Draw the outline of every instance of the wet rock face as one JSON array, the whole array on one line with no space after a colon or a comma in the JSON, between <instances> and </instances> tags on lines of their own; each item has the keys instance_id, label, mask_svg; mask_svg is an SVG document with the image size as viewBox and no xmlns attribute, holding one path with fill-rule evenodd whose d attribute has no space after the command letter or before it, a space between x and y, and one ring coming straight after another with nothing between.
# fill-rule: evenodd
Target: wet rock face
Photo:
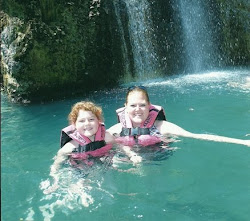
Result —
<instances>
[{"instance_id":1,"label":"wet rock face","mask_svg":"<svg viewBox=\"0 0 250 221\"><path fill-rule=\"evenodd\" d=\"M21 95L16 93L20 85L16 79L13 75L18 69L19 63L14 59L17 54L17 50L20 45L22 45L23 40L26 34L19 31L20 27L22 27L23 23L21 20L16 17L11 18L7 14L1 13L1 81L3 88L6 92L12 99L12 101L16 100L20 101L22 100ZM20 53L24 54L26 50L25 45Z\"/></svg>"},{"instance_id":2,"label":"wet rock face","mask_svg":"<svg viewBox=\"0 0 250 221\"><path fill-rule=\"evenodd\" d=\"M69 96L86 93L100 88L109 87L116 85L122 72L119 47L119 39L111 35L113 26L109 23L113 21L109 8L109 4L99 0L87 1L61 1L58 3L49 0L18 3L6 0L3 6L4 12L1 13L1 82L4 89L12 99L18 101L27 100L36 101L58 99Z\"/></svg>"},{"instance_id":3,"label":"wet rock face","mask_svg":"<svg viewBox=\"0 0 250 221\"><path fill-rule=\"evenodd\" d=\"M222 41L221 46L226 64L230 66L236 65L240 65L249 66L250 64L250 23L249 19L250 13L250 8L249 1L245 0L229 1L219 0L215 0L219 14L220 20L220 24L218 24L222 32Z\"/></svg>"}]
</instances>

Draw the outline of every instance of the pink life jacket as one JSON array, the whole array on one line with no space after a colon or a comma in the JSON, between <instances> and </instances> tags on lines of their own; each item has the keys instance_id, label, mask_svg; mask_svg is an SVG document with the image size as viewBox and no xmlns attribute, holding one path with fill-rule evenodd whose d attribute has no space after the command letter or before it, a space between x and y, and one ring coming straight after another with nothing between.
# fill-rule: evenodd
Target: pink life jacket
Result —
<instances>
[{"instance_id":1,"label":"pink life jacket","mask_svg":"<svg viewBox=\"0 0 250 221\"><path fill-rule=\"evenodd\" d=\"M92 142L89 138L80 134L73 125L71 125L63 129L62 128L60 142L61 148L67 143L72 140L76 140L79 144L78 148L75 149L70 156L71 156L71 159L79 159L85 160L90 156L95 157L99 157L103 156L112 148L112 144L106 144L105 139L105 128L104 124L99 124L98 130L95 136L95 141Z\"/></svg>"},{"instance_id":2,"label":"pink life jacket","mask_svg":"<svg viewBox=\"0 0 250 221\"><path fill-rule=\"evenodd\" d=\"M125 107L120 108L116 110L118 117L118 122L120 122L122 126L122 130L120 134L120 137L115 139L117 142L127 146L133 146L137 144L144 146L154 145L155 144L161 142L161 141L160 137L155 134L150 133L150 129L151 127L151 130L154 125L155 120L166 120L166 118L164 110L161 106L154 105L150 105L149 111L149 115L145 121L139 126L141 127L133 128L132 123L128 115L125 110Z\"/></svg>"}]
</instances>

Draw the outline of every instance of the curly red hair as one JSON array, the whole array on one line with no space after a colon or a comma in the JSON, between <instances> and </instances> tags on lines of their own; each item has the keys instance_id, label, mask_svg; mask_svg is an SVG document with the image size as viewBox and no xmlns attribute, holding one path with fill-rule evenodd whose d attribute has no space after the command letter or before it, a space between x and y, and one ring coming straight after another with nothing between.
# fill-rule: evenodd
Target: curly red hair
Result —
<instances>
[{"instance_id":1,"label":"curly red hair","mask_svg":"<svg viewBox=\"0 0 250 221\"><path fill-rule=\"evenodd\" d=\"M80 110L89 111L91 111L97 118L100 122L103 122L103 115L102 108L99 106L98 106L92 102L86 101L80 101L82 102L78 102L72 106L71 112L69 113L68 118L70 124L74 124L76 121Z\"/></svg>"}]
</instances>

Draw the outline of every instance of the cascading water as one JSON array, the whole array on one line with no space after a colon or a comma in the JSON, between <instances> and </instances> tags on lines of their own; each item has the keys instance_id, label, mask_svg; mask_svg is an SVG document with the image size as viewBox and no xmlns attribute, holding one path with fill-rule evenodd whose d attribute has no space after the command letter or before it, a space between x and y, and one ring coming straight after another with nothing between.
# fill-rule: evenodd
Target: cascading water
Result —
<instances>
[{"instance_id":1,"label":"cascading water","mask_svg":"<svg viewBox=\"0 0 250 221\"><path fill-rule=\"evenodd\" d=\"M178 8L181 19L182 27L184 35L184 45L186 56L187 70L193 72L197 72L202 71L213 68L217 63L218 65L219 57L217 51L216 46L214 42L212 31L213 26L210 21L209 16L214 16L210 14L210 9L205 2L198 0L179 0Z\"/></svg>"},{"instance_id":2,"label":"cascading water","mask_svg":"<svg viewBox=\"0 0 250 221\"><path fill-rule=\"evenodd\" d=\"M119 29L121 36L121 41L122 45L121 46L123 59L125 72L127 74L129 74L130 70L129 54L128 49L127 43L125 39L125 34L124 29L122 23L121 14L119 12L119 5L117 1L115 1L113 2L114 6L114 11L116 16Z\"/></svg>"},{"instance_id":3,"label":"cascading water","mask_svg":"<svg viewBox=\"0 0 250 221\"><path fill-rule=\"evenodd\" d=\"M134 72L134 76L140 79L145 78L156 77L157 73L161 73L162 67L159 61L163 60L163 56L170 53L174 56L171 52L167 50L160 56L157 51L160 45L167 43L157 41L157 35L171 35L168 41L175 42L175 47L173 44L173 51L178 50L178 42L175 41L176 32L171 32L166 28L163 34L163 30L159 32L153 25L152 4L145 0L132 0L128 1L124 0L118 0L114 2L117 23L121 34L122 47L125 66L125 70L128 74L129 70L127 67L130 65L129 59L133 59ZM184 72L189 73L205 71L220 67L220 62L221 58L218 52L217 38L219 38L214 22L215 16L212 8L210 2L204 2L200 0L194 1L182 0L178 0L173 8L178 9L173 11L180 22L175 24L181 27L177 31L181 31L177 36L181 36L183 49L176 54L184 54L184 57L172 58L169 55L169 59L163 64L168 68L176 65L175 69L179 69L176 59L184 59L185 66L181 68ZM126 11L127 15L127 25L121 18L122 10L119 10L122 4ZM128 45L131 44L132 53L128 53ZM130 36L126 37L126 32ZM162 22L161 27L165 25ZM168 69L164 72L168 73Z\"/></svg>"},{"instance_id":4,"label":"cascading water","mask_svg":"<svg viewBox=\"0 0 250 221\"><path fill-rule=\"evenodd\" d=\"M121 3L125 4L128 15L128 29L130 42L132 49L134 64L135 76L140 77L149 77L156 74L159 66L158 61L158 57L155 51L153 40L154 35L154 31L152 23L151 16L150 6L147 0L131 0L127 1L125 0L121 0ZM119 19L119 15L116 15L118 19L118 25L122 36L124 27L123 29L123 25ZM124 51L126 54L126 47L124 47ZM114 7L117 7L116 3Z\"/></svg>"}]
</instances>

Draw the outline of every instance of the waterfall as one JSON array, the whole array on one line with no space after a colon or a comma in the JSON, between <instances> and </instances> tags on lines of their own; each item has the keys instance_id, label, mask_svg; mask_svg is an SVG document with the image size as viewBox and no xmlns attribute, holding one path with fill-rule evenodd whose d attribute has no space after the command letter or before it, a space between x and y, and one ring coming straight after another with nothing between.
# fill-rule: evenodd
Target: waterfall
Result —
<instances>
[{"instance_id":1,"label":"waterfall","mask_svg":"<svg viewBox=\"0 0 250 221\"><path fill-rule=\"evenodd\" d=\"M211 2L206 2L202 0L176 0L172 8L168 6L167 8L178 18L176 20L171 17L161 17L167 19L169 23L158 19L156 27L153 26L153 19L152 8L155 8L152 1L144 0L114 0L115 13L121 37L123 54L125 66L125 72L128 73L133 70L136 77L140 79L145 78L150 78L155 77L162 72L164 66L164 73L170 74L176 69L184 70L182 72L197 72L209 70L220 67L221 58L219 52L217 39L219 38L214 22L216 18L215 17ZM159 42L160 39L158 35L168 35L168 41L163 42ZM172 28L168 25L173 21L177 21L178 28ZM168 12L160 9L158 13L166 13ZM171 49L167 48L166 44L172 45ZM157 7L164 6L163 1ZM185 67L178 67L181 63ZM159 25L162 29L159 31L158 27ZM124 11L126 14L126 18L124 18ZM134 67L129 69L129 65ZM162 51L160 56L159 49ZM132 58L133 64L130 63ZM130 52L128 49L130 46Z\"/></svg>"},{"instance_id":2,"label":"waterfall","mask_svg":"<svg viewBox=\"0 0 250 221\"><path fill-rule=\"evenodd\" d=\"M215 65L215 63L218 63L219 58L213 38L212 30L213 26L209 20L210 12L210 8L206 7L204 0L179 0L179 9L184 37L184 45L186 53L186 58L187 68L189 71L196 72L204 70L213 68Z\"/></svg>"},{"instance_id":3,"label":"waterfall","mask_svg":"<svg viewBox=\"0 0 250 221\"><path fill-rule=\"evenodd\" d=\"M149 2L146 0L120 0L120 5L121 3L126 6L126 10L128 19L127 24L130 44L132 48L132 52L134 67L135 76L141 78L142 76L145 78L155 75L155 74L159 68L158 59L154 46L154 31L151 18L151 14ZM121 21L117 9L116 14L120 31L122 36L124 34L124 30L123 26L125 26ZM127 53L127 49L124 37L122 37L123 45L123 52ZM125 55L125 57L130 57L127 55ZM116 9L117 5L114 4Z\"/></svg>"},{"instance_id":4,"label":"waterfall","mask_svg":"<svg viewBox=\"0 0 250 221\"><path fill-rule=\"evenodd\" d=\"M119 10L119 5L117 1L115 1L113 2L114 6L114 11L116 16L119 29L120 32L122 45L121 45L123 60L124 64L125 74L129 74L130 70L129 54L128 49L127 43L125 39L125 33L122 22L121 14Z\"/></svg>"}]
</instances>

